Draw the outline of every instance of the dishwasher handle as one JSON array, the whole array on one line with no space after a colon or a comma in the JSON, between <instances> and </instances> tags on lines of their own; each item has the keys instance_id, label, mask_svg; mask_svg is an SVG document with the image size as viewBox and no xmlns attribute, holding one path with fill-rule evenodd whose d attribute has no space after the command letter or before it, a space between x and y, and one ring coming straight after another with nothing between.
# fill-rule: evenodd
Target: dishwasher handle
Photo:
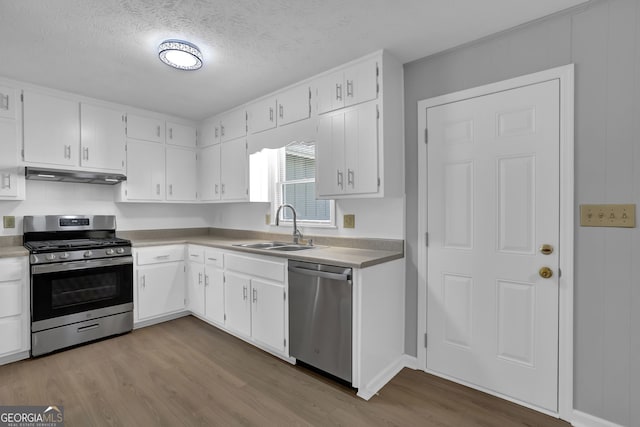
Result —
<instances>
[{"instance_id":1,"label":"dishwasher handle","mask_svg":"<svg viewBox=\"0 0 640 427\"><path fill-rule=\"evenodd\" d=\"M322 278L340 281L351 281L351 274L346 274L334 273L322 271L308 269L299 267L293 267L289 266L288 271L304 275Z\"/></svg>"}]
</instances>

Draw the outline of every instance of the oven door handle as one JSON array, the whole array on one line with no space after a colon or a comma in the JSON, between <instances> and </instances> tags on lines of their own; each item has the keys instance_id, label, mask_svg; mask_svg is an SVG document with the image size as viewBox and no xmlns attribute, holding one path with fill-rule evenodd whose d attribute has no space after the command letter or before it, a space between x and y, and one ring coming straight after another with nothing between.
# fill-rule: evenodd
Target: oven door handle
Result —
<instances>
[{"instance_id":1,"label":"oven door handle","mask_svg":"<svg viewBox=\"0 0 640 427\"><path fill-rule=\"evenodd\" d=\"M43 274L64 271L90 269L90 268L107 267L121 265L133 264L133 257L129 256L124 257L110 258L81 261L76 261L39 265L34 265L31 270L34 275L39 274Z\"/></svg>"}]
</instances>

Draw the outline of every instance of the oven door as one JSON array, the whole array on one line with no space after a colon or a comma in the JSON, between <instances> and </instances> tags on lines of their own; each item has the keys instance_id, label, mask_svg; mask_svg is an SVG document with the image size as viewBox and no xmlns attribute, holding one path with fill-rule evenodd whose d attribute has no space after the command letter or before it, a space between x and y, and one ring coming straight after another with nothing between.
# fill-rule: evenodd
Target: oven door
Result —
<instances>
[{"instance_id":1,"label":"oven door","mask_svg":"<svg viewBox=\"0 0 640 427\"><path fill-rule=\"evenodd\" d=\"M89 319L132 310L133 302L133 257L122 257L39 265L32 265L31 270L31 309L32 331L40 330Z\"/></svg>"}]
</instances>

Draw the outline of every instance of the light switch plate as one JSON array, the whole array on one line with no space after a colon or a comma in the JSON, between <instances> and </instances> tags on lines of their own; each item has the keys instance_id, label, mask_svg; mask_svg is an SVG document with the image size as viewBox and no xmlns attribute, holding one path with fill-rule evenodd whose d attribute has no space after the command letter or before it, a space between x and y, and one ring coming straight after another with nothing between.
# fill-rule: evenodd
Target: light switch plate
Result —
<instances>
[{"instance_id":1,"label":"light switch plate","mask_svg":"<svg viewBox=\"0 0 640 427\"><path fill-rule=\"evenodd\" d=\"M355 215L353 214L347 214L343 215L343 228L355 228Z\"/></svg>"},{"instance_id":2,"label":"light switch plate","mask_svg":"<svg viewBox=\"0 0 640 427\"><path fill-rule=\"evenodd\" d=\"M580 206L580 225L590 227L612 227L635 228L635 204L606 204L594 205L586 204Z\"/></svg>"},{"instance_id":3,"label":"light switch plate","mask_svg":"<svg viewBox=\"0 0 640 427\"><path fill-rule=\"evenodd\" d=\"M3 216L3 227L6 228L15 228L15 216Z\"/></svg>"}]
</instances>

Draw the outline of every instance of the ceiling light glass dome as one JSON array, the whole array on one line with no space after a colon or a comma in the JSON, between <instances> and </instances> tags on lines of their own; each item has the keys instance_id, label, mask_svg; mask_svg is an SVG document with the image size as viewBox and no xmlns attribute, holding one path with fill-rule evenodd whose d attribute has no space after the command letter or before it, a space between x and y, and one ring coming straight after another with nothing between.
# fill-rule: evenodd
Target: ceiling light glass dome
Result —
<instances>
[{"instance_id":1,"label":"ceiling light glass dome","mask_svg":"<svg viewBox=\"0 0 640 427\"><path fill-rule=\"evenodd\" d=\"M198 47L195 45L186 41L170 39L172 40L166 40L159 45L159 52L158 50L159 59L164 63L172 67L183 70L196 70L202 67L202 55Z\"/></svg>"}]
</instances>

